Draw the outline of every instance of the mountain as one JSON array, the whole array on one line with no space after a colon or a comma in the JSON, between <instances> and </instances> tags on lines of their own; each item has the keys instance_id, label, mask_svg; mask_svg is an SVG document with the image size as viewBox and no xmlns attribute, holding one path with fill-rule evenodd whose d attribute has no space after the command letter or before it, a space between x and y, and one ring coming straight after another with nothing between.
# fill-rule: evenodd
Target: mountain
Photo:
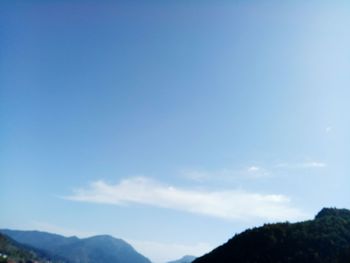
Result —
<instances>
[{"instance_id":1,"label":"mountain","mask_svg":"<svg viewBox=\"0 0 350 263\"><path fill-rule=\"evenodd\" d=\"M185 256L180 259L173 261L167 262L170 263L190 263L194 261L196 257L188 255Z\"/></svg>"},{"instance_id":2,"label":"mountain","mask_svg":"<svg viewBox=\"0 0 350 263\"><path fill-rule=\"evenodd\" d=\"M0 230L0 232L10 237L18 242L47 252L53 255L59 256L65 259L69 263L104 263L108 262L119 263L152 263L148 259L140 254L130 245L121 239L117 239L107 235L95 236L88 238L80 239L76 237L66 237L55 234L37 231Z\"/></svg>"},{"instance_id":3,"label":"mountain","mask_svg":"<svg viewBox=\"0 0 350 263\"><path fill-rule=\"evenodd\" d=\"M59 235L45 232L35 231L25 231L9 230L5 229L0 231L1 233L6 235L10 237L20 243L29 245L33 247L48 251L53 251L60 247L64 246L68 246L80 240L76 237L66 237Z\"/></svg>"},{"instance_id":4,"label":"mountain","mask_svg":"<svg viewBox=\"0 0 350 263\"><path fill-rule=\"evenodd\" d=\"M0 252L1 256L0 258L0 262L7 262L8 259L12 262L41 262L65 262L58 258L52 257L48 254L44 252L34 248L19 243L13 240L6 235L0 234Z\"/></svg>"},{"instance_id":5,"label":"mountain","mask_svg":"<svg viewBox=\"0 0 350 263\"><path fill-rule=\"evenodd\" d=\"M0 234L0 252L2 256L1 258L9 258L12 260L17 260L15 261L23 260L27 260L25 261L31 260L33 261L39 258L38 257L33 251L27 250L22 247L14 241L7 237L7 236ZM7 260L0 260L0 262L7 262Z\"/></svg>"},{"instance_id":6,"label":"mountain","mask_svg":"<svg viewBox=\"0 0 350 263\"><path fill-rule=\"evenodd\" d=\"M350 262L350 211L345 209L323 208L316 216L314 220L306 221L292 224L288 223L267 224L261 227L247 230L235 236L226 243L207 254L193 261L193 263L264 263L276 262L280 263L341 263Z\"/></svg>"}]
</instances>

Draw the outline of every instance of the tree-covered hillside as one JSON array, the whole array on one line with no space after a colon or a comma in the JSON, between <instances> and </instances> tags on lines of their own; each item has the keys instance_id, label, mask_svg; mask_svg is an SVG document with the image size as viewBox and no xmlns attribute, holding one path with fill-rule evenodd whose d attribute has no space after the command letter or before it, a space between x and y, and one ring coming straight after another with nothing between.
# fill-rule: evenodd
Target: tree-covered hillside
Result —
<instances>
[{"instance_id":1,"label":"tree-covered hillside","mask_svg":"<svg viewBox=\"0 0 350 263\"><path fill-rule=\"evenodd\" d=\"M272 263L346 263L350 263L350 211L345 209L325 208L318 213L314 220L307 221L293 224L286 222L287 223L267 224L258 228L253 228L235 236L225 244L215 249L211 252L195 260L193 263Z\"/></svg>"},{"instance_id":2,"label":"tree-covered hillside","mask_svg":"<svg viewBox=\"0 0 350 263\"><path fill-rule=\"evenodd\" d=\"M41 263L48 262L64 262L64 261L51 257L44 252L26 245L21 244L17 242L5 235L0 234L0 263L7 262L24 262L28 263L33 262L37 262Z\"/></svg>"}]
</instances>

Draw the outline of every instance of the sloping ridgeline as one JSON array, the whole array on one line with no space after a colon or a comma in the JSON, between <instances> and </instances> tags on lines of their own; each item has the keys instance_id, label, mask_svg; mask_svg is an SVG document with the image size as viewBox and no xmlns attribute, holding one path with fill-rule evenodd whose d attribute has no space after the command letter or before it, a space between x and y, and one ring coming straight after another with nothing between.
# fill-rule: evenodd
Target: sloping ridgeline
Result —
<instances>
[{"instance_id":1,"label":"sloping ridgeline","mask_svg":"<svg viewBox=\"0 0 350 263\"><path fill-rule=\"evenodd\" d=\"M123 240L114 238L110 236L104 235L81 239L74 237L66 237L45 232L33 231L0 230L4 234L10 237L20 243L25 244L44 251L52 255L55 255L64 258L69 263L104 263L108 262L119 263L152 263L147 258L140 254L130 245Z\"/></svg>"},{"instance_id":2,"label":"sloping ridgeline","mask_svg":"<svg viewBox=\"0 0 350 263\"><path fill-rule=\"evenodd\" d=\"M14 262L54 262L56 263L61 262L66 262L56 257L52 257L48 254L44 252L26 245L21 244L2 234L0 234L0 252L2 255L0 259L0 262L9 262L7 261Z\"/></svg>"},{"instance_id":3,"label":"sloping ridgeline","mask_svg":"<svg viewBox=\"0 0 350 263\"><path fill-rule=\"evenodd\" d=\"M187 256L184 256L180 259L174 261L170 261L166 263L192 263L195 259L196 257L189 255L185 255Z\"/></svg>"},{"instance_id":4,"label":"sloping ridgeline","mask_svg":"<svg viewBox=\"0 0 350 263\"><path fill-rule=\"evenodd\" d=\"M317 214L314 220L307 221L293 224L287 223L267 224L261 227L247 230L242 233L235 236L223 245L215 249L211 252L195 260L193 263L277 263L350 263L350 211L345 209L325 208Z\"/></svg>"}]
</instances>

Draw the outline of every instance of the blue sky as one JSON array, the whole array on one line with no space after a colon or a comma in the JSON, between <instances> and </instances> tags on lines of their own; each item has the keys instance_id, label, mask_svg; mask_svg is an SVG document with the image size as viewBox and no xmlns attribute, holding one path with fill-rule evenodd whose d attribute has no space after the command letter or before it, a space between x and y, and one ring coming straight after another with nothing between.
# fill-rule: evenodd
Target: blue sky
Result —
<instances>
[{"instance_id":1,"label":"blue sky","mask_svg":"<svg viewBox=\"0 0 350 263\"><path fill-rule=\"evenodd\" d=\"M201 255L247 227L278 221L296 221L310 218L324 206L349 207L349 151L350 43L350 5L344 1L230 1L208 1L43 1L2 1L0 5L0 137L1 209L0 228L37 229L69 235L89 236L95 234L110 234L124 239L155 262L159 263L188 254Z\"/></svg>"}]
</instances>

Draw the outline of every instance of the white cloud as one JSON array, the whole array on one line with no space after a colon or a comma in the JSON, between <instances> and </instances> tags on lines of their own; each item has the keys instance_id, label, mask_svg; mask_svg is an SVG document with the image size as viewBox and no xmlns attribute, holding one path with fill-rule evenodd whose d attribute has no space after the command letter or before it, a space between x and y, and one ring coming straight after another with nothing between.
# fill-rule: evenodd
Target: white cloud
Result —
<instances>
[{"instance_id":1,"label":"white cloud","mask_svg":"<svg viewBox=\"0 0 350 263\"><path fill-rule=\"evenodd\" d=\"M232 220L248 220L256 218L267 220L295 220L305 218L305 215L299 210L291 206L290 200L287 196L276 194L265 194L255 193L239 190L209 191L180 188L162 184L144 177L136 177L123 180L117 184L109 184L103 181L97 181L90 184L89 187L75 190L73 195L64 198L75 201L119 205L125 205L135 203L170 209L225 219Z\"/></svg>"},{"instance_id":2,"label":"white cloud","mask_svg":"<svg viewBox=\"0 0 350 263\"><path fill-rule=\"evenodd\" d=\"M206 243L188 244L183 244L169 243L149 241L127 240L137 251L151 259L152 263L162 263L174 260L180 258L185 255L200 256L211 251L215 247Z\"/></svg>"},{"instance_id":3,"label":"white cloud","mask_svg":"<svg viewBox=\"0 0 350 263\"><path fill-rule=\"evenodd\" d=\"M314 161L310 162L307 162L303 164L304 167L309 168L322 168L326 167L326 163Z\"/></svg>"},{"instance_id":4,"label":"white cloud","mask_svg":"<svg viewBox=\"0 0 350 263\"><path fill-rule=\"evenodd\" d=\"M328 165L326 163L318 161L306 161L308 162L298 163L280 163L274 166L277 168L288 168L292 169L309 168L324 168Z\"/></svg>"},{"instance_id":5,"label":"white cloud","mask_svg":"<svg viewBox=\"0 0 350 263\"><path fill-rule=\"evenodd\" d=\"M248 171L251 172L257 172L261 170L260 167L254 166L250 166L252 167L248 167Z\"/></svg>"},{"instance_id":6,"label":"white cloud","mask_svg":"<svg viewBox=\"0 0 350 263\"><path fill-rule=\"evenodd\" d=\"M247 170L248 173L247 177L252 178L263 178L270 177L271 175L270 171L269 171L264 168L257 166L253 166L255 165L248 167Z\"/></svg>"},{"instance_id":7,"label":"white cloud","mask_svg":"<svg viewBox=\"0 0 350 263\"><path fill-rule=\"evenodd\" d=\"M214 181L229 182L234 181L238 179L253 179L269 177L271 176L271 173L266 169L262 167L252 165L252 166L247 167L240 169L223 169L214 171L196 170L185 170L181 172L182 177L194 181L199 182Z\"/></svg>"}]
</instances>

